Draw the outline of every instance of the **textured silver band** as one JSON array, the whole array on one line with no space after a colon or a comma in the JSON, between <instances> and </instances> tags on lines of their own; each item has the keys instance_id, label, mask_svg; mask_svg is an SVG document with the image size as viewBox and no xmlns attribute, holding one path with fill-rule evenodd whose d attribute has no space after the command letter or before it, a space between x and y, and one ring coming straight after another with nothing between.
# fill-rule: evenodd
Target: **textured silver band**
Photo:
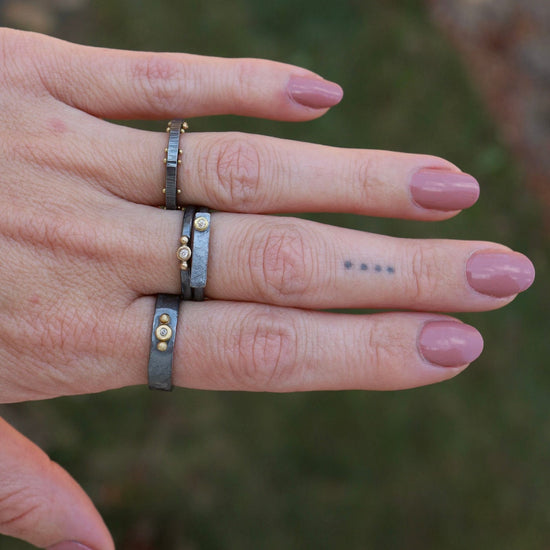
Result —
<instances>
[{"instance_id":1,"label":"textured silver band","mask_svg":"<svg viewBox=\"0 0 550 550\"><path fill-rule=\"evenodd\" d=\"M202 301L205 297L205 288L207 281L207 271L209 255L209 246L211 222L211 214L207 208L202 207L197 209L194 217L192 235L192 240L193 260L191 264L191 268L190 285L192 289L194 301Z\"/></svg>"}]
</instances>

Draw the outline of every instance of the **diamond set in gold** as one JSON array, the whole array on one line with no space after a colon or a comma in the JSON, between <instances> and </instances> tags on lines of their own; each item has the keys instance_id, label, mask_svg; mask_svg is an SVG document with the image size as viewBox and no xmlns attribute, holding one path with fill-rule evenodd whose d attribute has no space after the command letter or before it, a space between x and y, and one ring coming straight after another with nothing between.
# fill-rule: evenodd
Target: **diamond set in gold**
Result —
<instances>
[{"instance_id":1,"label":"diamond set in gold","mask_svg":"<svg viewBox=\"0 0 550 550\"><path fill-rule=\"evenodd\" d=\"M160 324L155 331L155 336L158 341L157 346L157 350L163 352L167 350L168 346L167 342L172 338L173 332L172 328L168 326L171 321L169 314L164 314L159 317Z\"/></svg>"},{"instance_id":2,"label":"diamond set in gold","mask_svg":"<svg viewBox=\"0 0 550 550\"><path fill-rule=\"evenodd\" d=\"M180 239L181 246L177 250L176 255L178 259L181 263L179 268L184 271L188 269L188 261L191 259L192 253L191 249L188 245L189 238L183 235Z\"/></svg>"}]
</instances>

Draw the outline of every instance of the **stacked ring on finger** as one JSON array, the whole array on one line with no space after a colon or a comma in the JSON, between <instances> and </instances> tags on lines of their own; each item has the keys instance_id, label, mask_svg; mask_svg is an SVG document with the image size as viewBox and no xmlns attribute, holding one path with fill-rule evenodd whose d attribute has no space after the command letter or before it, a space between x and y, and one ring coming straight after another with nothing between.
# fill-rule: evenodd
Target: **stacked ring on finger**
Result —
<instances>
[{"instance_id":1,"label":"stacked ring on finger","mask_svg":"<svg viewBox=\"0 0 550 550\"><path fill-rule=\"evenodd\" d=\"M178 208L177 198L181 191L177 186L177 178L178 166L181 165L181 157L184 152L180 148L180 137L188 128L188 124L184 121L180 119L175 119L169 122L166 130L169 134L168 146L165 150L165 156L164 161L166 168L165 187L162 189L165 196L165 201L166 209L173 210Z\"/></svg>"},{"instance_id":2,"label":"stacked ring on finger","mask_svg":"<svg viewBox=\"0 0 550 550\"><path fill-rule=\"evenodd\" d=\"M177 257L180 262L181 280L181 295L183 300L189 300L200 301L204 300L204 290L206 285L209 250L210 225L211 217L207 207L185 206L184 212L180 245L176 253Z\"/></svg>"}]
</instances>

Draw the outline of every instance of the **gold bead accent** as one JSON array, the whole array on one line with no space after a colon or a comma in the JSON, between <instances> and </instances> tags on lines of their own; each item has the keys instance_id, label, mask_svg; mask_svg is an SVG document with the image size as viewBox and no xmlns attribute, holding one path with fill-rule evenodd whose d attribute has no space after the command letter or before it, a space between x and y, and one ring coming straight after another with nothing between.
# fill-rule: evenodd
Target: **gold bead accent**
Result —
<instances>
[{"instance_id":1,"label":"gold bead accent","mask_svg":"<svg viewBox=\"0 0 550 550\"><path fill-rule=\"evenodd\" d=\"M162 352L166 351L168 347L166 343L167 342L159 342L157 345L157 350L161 352Z\"/></svg>"},{"instance_id":2,"label":"gold bead accent","mask_svg":"<svg viewBox=\"0 0 550 550\"><path fill-rule=\"evenodd\" d=\"M181 238L180 236L180 243L184 245L188 244L189 240L190 239L186 236L182 236Z\"/></svg>"},{"instance_id":3,"label":"gold bead accent","mask_svg":"<svg viewBox=\"0 0 550 550\"><path fill-rule=\"evenodd\" d=\"M177 189L177 194L181 194L181 189Z\"/></svg>"},{"instance_id":4,"label":"gold bead accent","mask_svg":"<svg viewBox=\"0 0 550 550\"><path fill-rule=\"evenodd\" d=\"M177 162L178 165L181 165L182 163L181 159L180 161L179 159Z\"/></svg>"},{"instance_id":5,"label":"gold bead accent","mask_svg":"<svg viewBox=\"0 0 550 550\"><path fill-rule=\"evenodd\" d=\"M168 148L165 148L164 151L166 154L168 152Z\"/></svg>"},{"instance_id":6,"label":"gold bead accent","mask_svg":"<svg viewBox=\"0 0 550 550\"><path fill-rule=\"evenodd\" d=\"M185 130L187 130L189 128L188 123L184 121L182 125Z\"/></svg>"},{"instance_id":7,"label":"gold bead accent","mask_svg":"<svg viewBox=\"0 0 550 550\"><path fill-rule=\"evenodd\" d=\"M171 128L172 122L172 121L170 121L167 123L169 128L170 126Z\"/></svg>"},{"instance_id":8,"label":"gold bead accent","mask_svg":"<svg viewBox=\"0 0 550 550\"><path fill-rule=\"evenodd\" d=\"M182 155L183 154L183 150L181 149L178 150L179 155Z\"/></svg>"},{"instance_id":9,"label":"gold bead accent","mask_svg":"<svg viewBox=\"0 0 550 550\"><path fill-rule=\"evenodd\" d=\"M186 261L182 261L180 266L180 270L185 271L189 270L188 269L188 263Z\"/></svg>"},{"instance_id":10,"label":"gold bead accent","mask_svg":"<svg viewBox=\"0 0 550 550\"><path fill-rule=\"evenodd\" d=\"M164 158L163 161L165 165L167 162L167 158Z\"/></svg>"},{"instance_id":11,"label":"gold bead accent","mask_svg":"<svg viewBox=\"0 0 550 550\"><path fill-rule=\"evenodd\" d=\"M172 336L173 333L171 327L167 325L163 324L163 325L158 326L155 332L156 339L162 342L166 342L170 340Z\"/></svg>"},{"instance_id":12,"label":"gold bead accent","mask_svg":"<svg viewBox=\"0 0 550 550\"><path fill-rule=\"evenodd\" d=\"M159 318L159 322L162 324L166 324L170 323L171 319L169 315L167 314L162 314Z\"/></svg>"},{"instance_id":13,"label":"gold bead accent","mask_svg":"<svg viewBox=\"0 0 550 550\"><path fill-rule=\"evenodd\" d=\"M203 232L207 230L209 226L209 222L206 218L201 216L201 217L196 218L194 221L194 229L200 232Z\"/></svg>"},{"instance_id":14,"label":"gold bead accent","mask_svg":"<svg viewBox=\"0 0 550 550\"><path fill-rule=\"evenodd\" d=\"M166 194L166 190L164 187L162 190L163 195L164 194Z\"/></svg>"}]
</instances>

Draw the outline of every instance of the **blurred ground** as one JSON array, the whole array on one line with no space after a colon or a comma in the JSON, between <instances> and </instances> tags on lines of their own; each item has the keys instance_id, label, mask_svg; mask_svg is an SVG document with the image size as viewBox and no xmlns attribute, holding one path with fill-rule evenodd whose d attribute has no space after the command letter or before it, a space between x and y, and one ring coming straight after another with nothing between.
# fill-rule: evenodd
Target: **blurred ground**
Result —
<instances>
[{"instance_id":1,"label":"blurred ground","mask_svg":"<svg viewBox=\"0 0 550 550\"><path fill-rule=\"evenodd\" d=\"M502 311L459 316L481 329L487 346L481 358L461 376L445 384L403 392L375 393L359 392L265 395L177 390L166 397L136 387L104 394L0 407L0 413L68 469L93 497L122 550L371 548L456 550L465 548L540 549L547 547L550 519L550 415L548 405L550 338L549 239L542 226L547 210L526 182L541 178L536 191L542 194L549 175L544 152L548 137L546 52L542 27L547 1L432 1L432 19L423 0L343 0L335 3L316 0L209 0L115 0L45 1L0 0L0 22L22 28L32 28L78 42L120 48L184 51L214 55L264 57L303 65L343 85L346 94L342 104L318 121L298 125L225 116L193 120L193 131L241 130L348 147L366 147L428 153L443 156L478 178L482 188L479 204L451 221L429 224L339 215L314 215L314 219L397 236L496 240L530 255L538 271L535 286ZM29 546L0 537L0 550L21 550ZM135 123L161 130L161 125Z\"/></svg>"}]
</instances>

